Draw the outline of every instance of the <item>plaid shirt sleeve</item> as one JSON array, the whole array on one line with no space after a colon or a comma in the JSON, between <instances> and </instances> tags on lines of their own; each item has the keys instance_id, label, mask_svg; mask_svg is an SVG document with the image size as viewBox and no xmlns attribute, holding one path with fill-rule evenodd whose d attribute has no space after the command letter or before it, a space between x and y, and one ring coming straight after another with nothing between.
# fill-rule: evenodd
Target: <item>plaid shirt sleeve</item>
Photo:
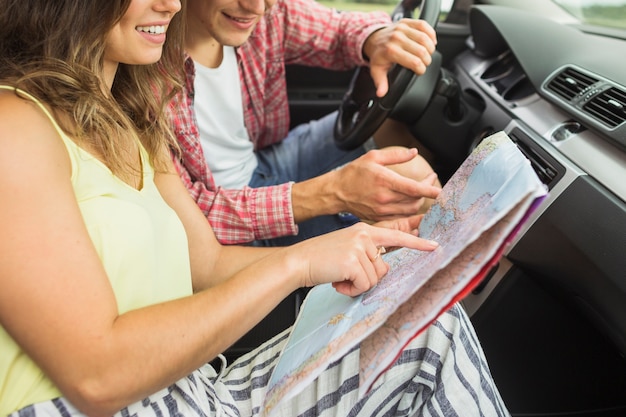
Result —
<instances>
[{"instance_id":1,"label":"plaid shirt sleeve","mask_svg":"<svg viewBox=\"0 0 626 417\"><path fill-rule=\"evenodd\" d=\"M326 7L315 1L307 0L278 0L277 15L284 19L285 64L293 63L342 70L367 65L367 62L362 52L365 41L373 32L386 26L391 23L390 15L384 12L340 12L335 9Z\"/></svg>"},{"instance_id":2,"label":"plaid shirt sleeve","mask_svg":"<svg viewBox=\"0 0 626 417\"><path fill-rule=\"evenodd\" d=\"M206 163L201 146L192 106L193 102L193 63L190 59L186 61L187 84L183 92L169 104L168 111L171 124L180 148L180 154L173 158L175 166L184 184L209 221L219 241L224 244L233 244L244 243L259 239L266 239L280 236L297 234L298 229L294 222L291 200L292 183L287 183L277 186L257 188L244 187L240 190L230 190L216 187L213 177Z\"/></svg>"},{"instance_id":3,"label":"plaid shirt sleeve","mask_svg":"<svg viewBox=\"0 0 626 417\"><path fill-rule=\"evenodd\" d=\"M237 244L249 242L258 239L267 239L281 236L297 234L298 229L294 222L291 206L291 188L293 183L287 183L277 186L257 188L245 187L239 190L224 189L220 187L208 189L202 181L193 181L189 173L179 158L174 158L176 168L189 192L209 221L218 240L223 244Z\"/></svg>"},{"instance_id":4,"label":"plaid shirt sleeve","mask_svg":"<svg viewBox=\"0 0 626 417\"><path fill-rule=\"evenodd\" d=\"M321 5L313 0L278 0L276 4L258 23L248 41L238 48L238 56L242 86L242 94L245 124L256 149L261 149L285 138L290 124L285 65L296 64L343 70L368 64L362 53L363 46L367 38L375 31L391 23L391 17L385 12L362 13L358 12L339 12Z\"/></svg>"}]
</instances>

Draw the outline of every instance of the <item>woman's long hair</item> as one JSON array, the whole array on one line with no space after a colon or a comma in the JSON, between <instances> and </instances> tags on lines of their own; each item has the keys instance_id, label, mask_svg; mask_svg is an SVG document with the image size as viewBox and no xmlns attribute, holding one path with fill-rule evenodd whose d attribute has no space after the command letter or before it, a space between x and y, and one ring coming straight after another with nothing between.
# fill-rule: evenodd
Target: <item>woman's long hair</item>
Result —
<instances>
[{"instance_id":1,"label":"woman's long hair","mask_svg":"<svg viewBox=\"0 0 626 417\"><path fill-rule=\"evenodd\" d=\"M111 92L102 85L103 61L106 36L127 10L131 0L0 0L0 83L11 85L24 90L46 103L56 116L60 125L77 143L97 152L115 174L129 169L114 139L135 131L150 155L152 164L158 169L163 167L163 161L158 158L165 146L175 146L168 121L164 114L166 103L179 89L183 73L183 21L184 7L173 19L168 30L162 58L157 64L140 66L120 64Z\"/></svg>"}]
</instances>

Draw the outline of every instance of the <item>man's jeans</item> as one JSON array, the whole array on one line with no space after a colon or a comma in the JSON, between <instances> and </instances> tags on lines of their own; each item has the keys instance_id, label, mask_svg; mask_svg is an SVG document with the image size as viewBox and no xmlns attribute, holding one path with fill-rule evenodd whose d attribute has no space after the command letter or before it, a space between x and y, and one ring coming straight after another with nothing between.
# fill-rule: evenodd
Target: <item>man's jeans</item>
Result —
<instances>
[{"instance_id":1,"label":"man's jeans","mask_svg":"<svg viewBox=\"0 0 626 417\"><path fill-rule=\"evenodd\" d=\"M320 119L295 127L284 140L257 152L258 165L250 181L249 185L254 188L285 183L290 181L299 182L316 177L343 165L363 155L372 141L371 139L363 146L351 151L343 151L337 148L334 142L333 130L337 113L335 112ZM299 224L299 234L295 236L287 236L274 239L254 242L256 246L283 246L292 244L305 239L345 227L358 221L352 214L337 214L317 217ZM354 184L355 187L363 184Z\"/></svg>"}]
</instances>

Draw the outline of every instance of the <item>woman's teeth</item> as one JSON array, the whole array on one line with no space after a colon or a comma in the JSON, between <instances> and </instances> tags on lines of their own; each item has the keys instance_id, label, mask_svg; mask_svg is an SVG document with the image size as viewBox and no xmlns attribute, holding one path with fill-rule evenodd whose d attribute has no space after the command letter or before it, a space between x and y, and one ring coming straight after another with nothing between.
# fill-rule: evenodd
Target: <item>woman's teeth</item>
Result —
<instances>
[{"instance_id":1,"label":"woman's teeth","mask_svg":"<svg viewBox=\"0 0 626 417\"><path fill-rule=\"evenodd\" d=\"M152 34L160 34L165 33L165 26L138 26L137 29L139 31Z\"/></svg>"}]
</instances>

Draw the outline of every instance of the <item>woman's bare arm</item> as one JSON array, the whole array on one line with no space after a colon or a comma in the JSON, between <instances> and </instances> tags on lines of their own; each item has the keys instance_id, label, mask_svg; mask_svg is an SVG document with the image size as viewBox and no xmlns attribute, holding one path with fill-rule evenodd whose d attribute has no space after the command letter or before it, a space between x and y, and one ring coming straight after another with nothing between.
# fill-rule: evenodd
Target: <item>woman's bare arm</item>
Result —
<instances>
[{"instance_id":1,"label":"woman's bare arm","mask_svg":"<svg viewBox=\"0 0 626 417\"><path fill-rule=\"evenodd\" d=\"M280 257L253 271L244 271L228 282L192 296L119 315L116 301L109 280L87 232L70 183L71 168L66 149L47 118L34 104L7 93L0 93L0 102L0 192L3 196L0 205L0 288L0 322L4 328L53 381L71 401L88 414L109 414L125 405L142 398L186 375L225 349L254 325L297 285L296 264Z\"/></svg>"}]
</instances>

